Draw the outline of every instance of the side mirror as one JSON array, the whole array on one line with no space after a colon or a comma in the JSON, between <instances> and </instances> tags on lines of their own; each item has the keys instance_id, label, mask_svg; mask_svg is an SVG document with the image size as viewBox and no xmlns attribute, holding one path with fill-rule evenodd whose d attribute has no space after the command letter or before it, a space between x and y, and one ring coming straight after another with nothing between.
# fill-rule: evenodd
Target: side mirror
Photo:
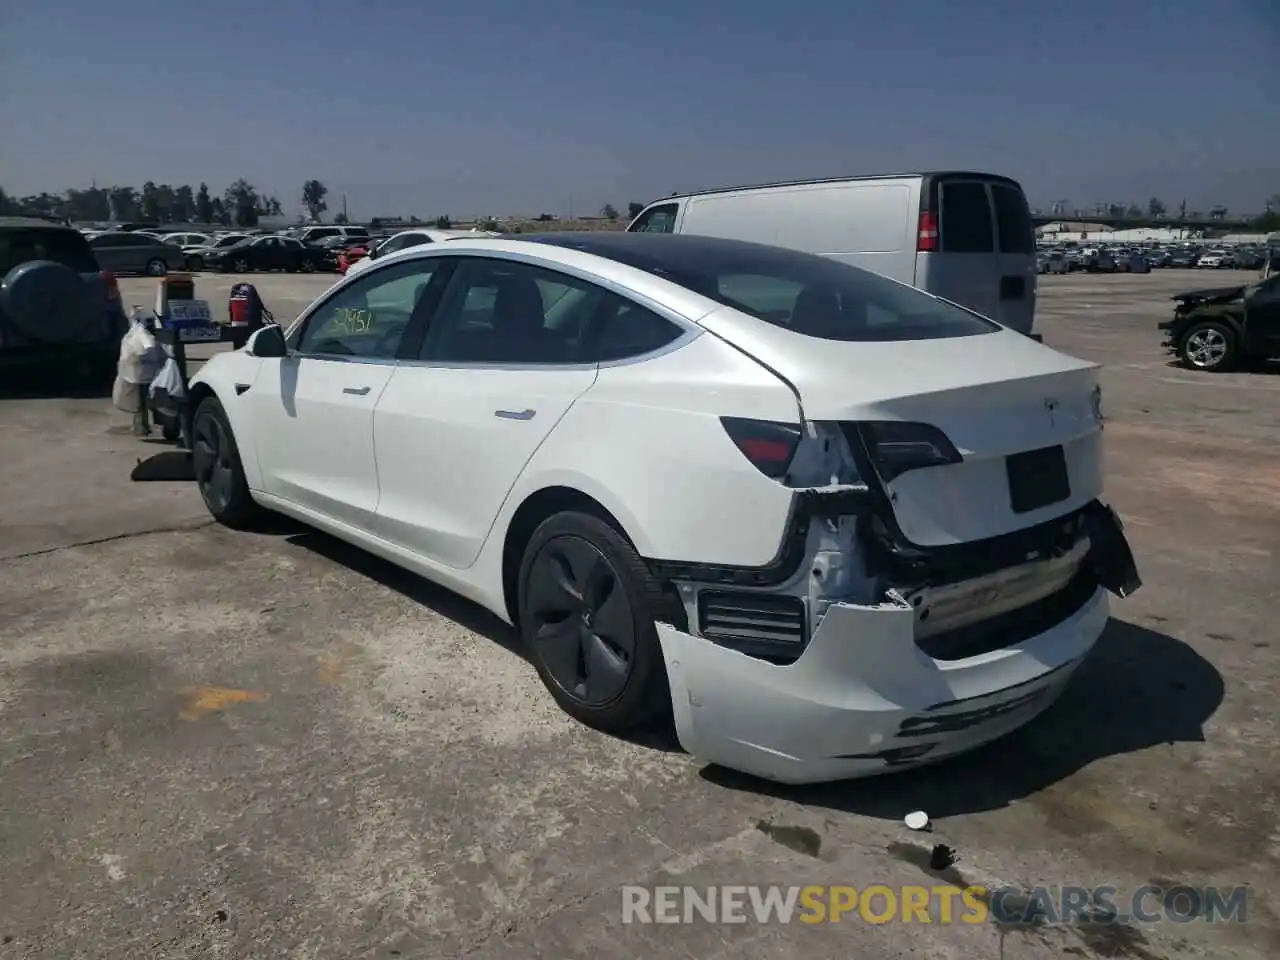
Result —
<instances>
[{"instance_id":1,"label":"side mirror","mask_svg":"<svg viewBox=\"0 0 1280 960\"><path fill-rule=\"evenodd\" d=\"M253 356L263 358L282 358L288 355L288 351L283 330L279 324L268 324L252 334L246 342L245 351Z\"/></svg>"},{"instance_id":2,"label":"side mirror","mask_svg":"<svg viewBox=\"0 0 1280 960\"><path fill-rule=\"evenodd\" d=\"M366 247L366 257L371 260L377 257L379 243L375 241L370 241Z\"/></svg>"}]
</instances>

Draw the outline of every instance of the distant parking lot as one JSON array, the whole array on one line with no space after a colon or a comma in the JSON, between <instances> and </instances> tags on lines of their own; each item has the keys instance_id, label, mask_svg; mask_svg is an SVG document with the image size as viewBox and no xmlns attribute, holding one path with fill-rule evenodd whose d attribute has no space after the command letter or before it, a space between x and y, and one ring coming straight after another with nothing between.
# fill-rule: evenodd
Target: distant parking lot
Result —
<instances>
[{"instance_id":1,"label":"distant parking lot","mask_svg":"<svg viewBox=\"0 0 1280 960\"><path fill-rule=\"evenodd\" d=\"M1204 273L1165 269L1146 275L1041 276L1037 328L1050 345L1104 364L1108 495L1126 521L1146 586L1129 601L1113 601L1113 623L1059 704L1023 730L975 754L905 775L790 791L699 765L659 733L644 742L620 742L574 723L556 708L505 627L462 600L325 537L288 524L266 534L238 534L211 526L191 484L130 482L130 467L161 447L128 436L128 418L99 396L0 395L0 863L0 957L701 957L1272 957L1280 954L1280 920L1273 905L1280 860L1276 603L1280 593L1280 375L1274 369L1214 376L1169 366L1156 329L1175 291L1207 285ZM934 885L958 880L1030 890L1038 885L1252 887L1246 923L878 925L851 918L839 925L622 925L622 886L632 884ZM333 276L251 276L276 318L285 324L335 280ZM224 314L232 276L200 274L196 292ZM152 303L155 280L121 280L125 305ZM950 872L929 869L929 846L948 844L960 858ZM930 813L934 835L911 834L901 821L913 809Z\"/></svg>"}]
</instances>

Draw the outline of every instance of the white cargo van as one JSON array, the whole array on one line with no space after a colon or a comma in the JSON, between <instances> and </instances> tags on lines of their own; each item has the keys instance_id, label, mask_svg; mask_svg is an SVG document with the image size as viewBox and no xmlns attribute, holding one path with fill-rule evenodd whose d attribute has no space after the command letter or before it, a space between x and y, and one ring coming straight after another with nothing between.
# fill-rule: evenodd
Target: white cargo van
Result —
<instances>
[{"instance_id":1,"label":"white cargo van","mask_svg":"<svg viewBox=\"0 0 1280 960\"><path fill-rule=\"evenodd\" d=\"M1035 310L1036 266L1034 232L1024 191L1016 181L990 173L936 172L901 175L815 180L722 189L665 198L646 207L629 226L628 231L694 234L759 242L827 256L891 277L965 306L1004 325L1030 334Z\"/></svg>"}]
</instances>

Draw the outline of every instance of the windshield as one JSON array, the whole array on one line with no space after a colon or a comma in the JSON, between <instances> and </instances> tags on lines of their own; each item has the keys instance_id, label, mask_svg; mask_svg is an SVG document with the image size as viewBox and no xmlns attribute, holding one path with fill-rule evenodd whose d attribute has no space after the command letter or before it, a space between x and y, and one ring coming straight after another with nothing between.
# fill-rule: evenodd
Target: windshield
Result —
<instances>
[{"instance_id":1,"label":"windshield","mask_svg":"<svg viewBox=\"0 0 1280 960\"><path fill-rule=\"evenodd\" d=\"M763 321L806 336L836 341L903 341L965 337L998 331L1000 326L965 309L879 275L825 257L751 243L698 236L639 232L602 235L546 235L538 240L576 248L642 269Z\"/></svg>"}]
</instances>

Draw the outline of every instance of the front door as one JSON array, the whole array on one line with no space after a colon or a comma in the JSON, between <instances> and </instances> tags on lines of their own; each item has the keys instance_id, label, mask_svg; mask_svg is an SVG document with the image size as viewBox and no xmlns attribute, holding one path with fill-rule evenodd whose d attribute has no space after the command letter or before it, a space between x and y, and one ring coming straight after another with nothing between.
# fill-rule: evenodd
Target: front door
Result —
<instances>
[{"instance_id":1,"label":"front door","mask_svg":"<svg viewBox=\"0 0 1280 960\"><path fill-rule=\"evenodd\" d=\"M596 381L597 365L584 357L582 335L587 323L606 296L605 290L584 281L524 263L476 256L461 257L430 325L418 362L402 362L382 395L374 416L374 436L382 494L376 528L378 535L431 560L457 569L475 561L509 492L530 458L573 404Z\"/></svg>"},{"instance_id":2,"label":"front door","mask_svg":"<svg viewBox=\"0 0 1280 960\"><path fill-rule=\"evenodd\" d=\"M404 262L371 272L340 289L316 306L291 334L289 356L265 362L252 388L258 453L265 492L327 517L363 529L371 524L380 494L374 452L373 411L393 375L397 354L439 259Z\"/></svg>"},{"instance_id":3,"label":"front door","mask_svg":"<svg viewBox=\"0 0 1280 960\"><path fill-rule=\"evenodd\" d=\"M1249 348L1251 352L1274 357L1280 355L1280 274L1276 274L1263 281L1246 302L1246 327L1249 337Z\"/></svg>"}]
</instances>

